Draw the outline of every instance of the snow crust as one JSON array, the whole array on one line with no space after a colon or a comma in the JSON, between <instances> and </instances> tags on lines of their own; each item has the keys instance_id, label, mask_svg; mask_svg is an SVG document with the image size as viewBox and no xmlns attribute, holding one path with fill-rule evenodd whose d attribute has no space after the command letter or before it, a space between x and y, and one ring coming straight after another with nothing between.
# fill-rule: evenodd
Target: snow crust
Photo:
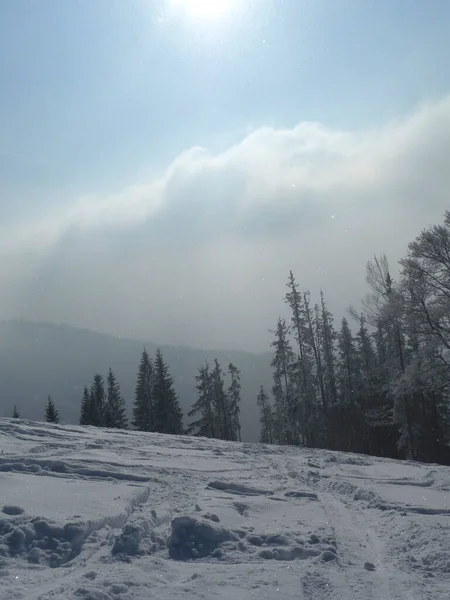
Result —
<instances>
[{"instance_id":1,"label":"snow crust","mask_svg":"<svg viewBox=\"0 0 450 600\"><path fill-rule=\"evenodd\" d=\"M450 598L450 468L441 466L403 462L356 455L304 449L223 442L212 440L49 424L0 418L0 600L82 599L87 600L209 599L384 600L435 600Z\"/></svg>"}]
</instances>

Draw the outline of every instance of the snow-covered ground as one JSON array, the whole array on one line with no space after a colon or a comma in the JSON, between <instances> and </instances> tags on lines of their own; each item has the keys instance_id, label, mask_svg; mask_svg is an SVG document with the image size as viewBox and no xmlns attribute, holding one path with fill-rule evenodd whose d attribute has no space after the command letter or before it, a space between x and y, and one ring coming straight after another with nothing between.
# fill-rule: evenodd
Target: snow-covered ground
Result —
<instances>
[{"instance_id":1,"label":"snow-covered ground","mask_svg":"<svg viewBox=\"0 0 450 600\"><path fill-rule=\"evenodd\" d=\"M149 600L201 599L390 600L450 599L450 468L395 461L357 455L128 432L0 419L0 599Z\"/></svg>"}]
</instances>

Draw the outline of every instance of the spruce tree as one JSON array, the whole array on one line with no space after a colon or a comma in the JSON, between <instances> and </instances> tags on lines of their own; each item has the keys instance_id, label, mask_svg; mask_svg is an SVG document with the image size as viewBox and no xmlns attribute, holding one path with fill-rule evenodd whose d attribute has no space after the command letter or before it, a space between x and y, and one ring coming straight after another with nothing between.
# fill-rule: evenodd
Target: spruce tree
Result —
<instances>
[{"instance_id":1,"label":"spruce tree","mask_svg":"<svg viewBox=\"0 0 450 600\"><path fill-rule=\"evenodd\" d=\"M104 413L104 426L112 428L119 428L123 429L127 428L126 406L120 390L120 386L111 368L109 368L107 379L107 396Z\"/></svg>"},{"instance_id":2,"label":"spruce tree","mask_svg":"<svg viewBox=\"0 0 450 600\"><path fill-rule=\"evenodd\" d=\"M321 290L320 295L321 300L320 311L320 321L322 328L321 334L322 346L321 350L323 358L324 378L326 386L326 391L328 399L328 405L335 405L337 401L337 391L335 373L335 345L337 337L333 324L333 316L328 310L325 301L323 292Z\"/></svg>"},{"instance_id":3,"label":"spruce tree","mask_svg":"<svg viewBox=\"0 0 450 600\"><path fill-rule=\"evenodd\" d=\"M343 317L340 331L338 335L336 368L337 402L330 410L330 447L342 450L358 452L363 452L365 448L365 429L363 419L363 413L361 409L359 392L361 388L361 364L356 343L347 320Z\"/></svg>"},{"instance_id":4,"label":"spruce tree","mask_svg":"<svg viewBox=\"0 0 450 600\"><path fill-rule=\"evenodd\" d=\"M293 367L295 363L295 357L289 337L289 328L284 319L279 318L276 329L273 331L274 337L270 345L275 349L275 353L271 363L273 370L273 393L275 401L276 415L276 428L278 436L278 443L283 444L290 444L295 443L298 426L298 412L295 403L293 380Z\"/></svg>"},{"instance_id":5,"label":"spruce tree","mask_svg":"<svg viewBox=\"0 0 450 600\"><path fill-rule=\"evenodd\" d=\"M90 412L91 406L90 395L87 386L85 386L81 402L81 407L79 423L82 425L88 425L92 424L90 421Z\"/></svg>"},{"instance_id":6,"label":"spruce tree","mask_svg":"<svg viewBox=\"0 0 450 600\"><path fill-rule=\"evenodd\" d=\"M59 412L56 407L54 402L51 397L52 396L48 396L48 399L45 412L45 420L48 422L55 423L59 423L60 419L59 414Z\"/></svg>"},{"instance_id":7,"label":"spruce tree","mask_svg":"<svg viewBox=\"0 0 450 600\"><path fill-rule=\"evenodd\" d=\"M214 411L212 385L212 379L209 364L207 363L198 369L198 375L194 377L197 383L196 387L198 394L197 400L188 414L188 418L198 416L197 420L192 422L188 428L187 433L209 438L213 438L217 437L218 428Z\"/></svg>"},{"instance_id":8,"label":"spruce tree","mask_svg":"<svg viewBox=\"0 0 450 600\"><path fill-rule=\"evenodd\" d=\"M339 394L339 404L347 407L353 405L357 397L359 374L360 373L357 349L354 340L350 327L346 318L344 317L341 324L341 329L338 335L338 356L337 375Z\"/></svg>"},{"instance_id":9,"label":"spruce tree","mask_svg":"<svg viewBox=\"0 0 450 600\"><path fill-rule=\"evenodd\" d=\"M320 333L320 319L317 305L312 309L310 301L310 293L306 291L303 295L303 312L305 320L306 330L306 336L307 342L311 350L312 358L312 362L315 367L315 381L320 393L323 414L326 415L327 411L327 399L324 381L324 375L321 354L320 350L321 346Z\"/></svg>"},{"instance_id":10,"label":"spruce tree","mask_svg":"<svg viewBox=\"0 0 450 600\"><path fill-rule=\"evenodd\" d=\"M260 442L267 444L271 444L274 442L273 435L273 414L268 395L266 393L263 386L261 386L257 398L257 405L260 411L260 419L261 427Z\"/></svg>"},{"instance_id":11,"label":"spruce tree","mask_svg":"<svg viewBox=\"0 0 450 600\"><path fill-rule=\"evenodd\" d=\"M158 348L154 366L154 381L152 389L152 404L154 412L155 426L155 431L168 434L181 434L183 431L183 414L174 387L173 380L168 367L164 360L161 350Z\"/></svg>"},{"instance_id":12,"label":"spruce tree","mask_svg":"<svg viewBox=\"0 0 450 600\"><path fill-rule=\"evenodd\" d=\"M105 405L106 399L103 376L98 373L94 375L94 379L90 393L90 424L97 426L103 426L105 417Z\"/></svg>"},{"instance_id":13,"label":"spruce tree","mask_svg":"<svg viewBox=\"0 0 450 600\"><path fill-rule=\"evenodd\" d=\"M231 383L228 389L231 429L232 439L235 440L241 441L241 428L239 415L240 415L241 390L240 375L240 370L230 362L228 366L228 371L231 379Z\"/></svg>"},{"instance_id":14,"label":"spruce tree","mask_svg":"<svg viewBox=\"0 0 450 600\"><path fill-rule=\"evenodd\" d=\"M16 405L14 405L12 416L12 418L19 419L20 417L21 419L20 414Z\"/></svg>"},{"instance_id":15,"label":"spruce tree","mask_svg":"<svg viewBox=\"0 0 450 600\"><path fill-rule=\"evenodd\" d=\"M298 289L293 272L290 271L287 285L288 291L285 296L285 301L291 309L291 329L297 345L298 358L296 372L296 383L294 393L296 397L295 401L298 406L299 428L302 444L313 447L316 438L314 429L318 424L314 422L317 415L315 384L312 371L313 359L313 350L308 330L308 323L304 298Z\"/></svg>"},{"instance_id":16,"label":"spruce tree","mask_svg":"<svg viewBox=\"0 0 450 600\"><path fill-rule=\"evenodd\" d=\"M152 399L154 378L153 367L152 362L146 349L145 348L142 354L138 372L137 382L135 390L135 397L133 409L133 426L137 429L150 432L155 431L155 419L153 403Z\"/></svg>"},{"instance_id":17,"label":"spruce tree","mask_svg":"<svg viewBox=\"0 0 450 600\"><path fill-rule=\"evenodd\" d=\"M232 427L232 419L230 407L230 400L225 390L224 383L224 375L221 366L216 358L214 361L214 367L211 373L211 386L214 411L218 430L217 437L223 440L233 440Z\"/></svg>"}]
</instances>

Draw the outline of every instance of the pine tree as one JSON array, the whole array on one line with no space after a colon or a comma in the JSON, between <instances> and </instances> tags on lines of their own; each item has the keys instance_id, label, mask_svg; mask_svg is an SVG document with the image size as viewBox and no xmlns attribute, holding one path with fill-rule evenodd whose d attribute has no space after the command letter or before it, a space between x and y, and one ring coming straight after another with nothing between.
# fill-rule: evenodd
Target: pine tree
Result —
<instances>
[{"instance_id":1,"label":"pine tree","mask_svg":"<svg viewBox=\"0 0 450 600\"><path fill-rule=\"evenodd\" d=\"M224 378L222 369L216 357L214 361L214 367L211 373L211 382L212 402L218 431L217 434L217 438L224 440L233 440L232 429L232 417L230 407L230 402L224 386Z\"/></svg>"},{"instance_id":2,"label":"pine tree","mask_svg":"<svg viewBox=\"0 0 450 600\"><path fill-rule=\"evenodd\" d=\"M105 426L105 409L106 397L105 393L104 380L102 374L96 373L94 378L90 393L90 424L97 426Z\"/></svg>"},{"instance_id":3,"label":"pine tree","mask_svg":"<svg viewBox=\"0 0 450 600\"><path fill-rule=\"evenodd\" d=\"M303 444L309 446L313 446L315 441L314 426L314 419L316 411L316 403L314 387L314 379L312 375L312 361L313 352L308 337L308 329L304 301L301 293L298 289L293 272L290 270L287 286L289 291L286 293L285 300L292 312L291 321L292 333L297 345L298 361L296 372L297 376L297 380L294 393L296 396L296 404L298 405L299 429Z\"/></svg>"},{"instance_id":4,"label":"pine tree","mask_svg":"<svg viewBox=\"0 0 450 600\"><path fill-rule=\"evenodd\" d=\"M338 374L337 376L339 392L339 405L349 407L355 403L357 396L357 388L359 377L359 365L357 349L355 343L349 324L345 316L342 320L341 329L338 335L338 355L339 359L337 369Z\"/></svg>"},{"instance_id":5,"label":"pine tree","mask_svg":"<svg viewBox=\"0 0 450 600\"><path fill-rule=\"evenodd\" d=\"M174 387L173 379L164 360L161 350L158 347L154 368L154 382L152 390L152 403L154 411L155 425L155 431L168 434L181 434L183 431L183 415Z\"/></svg>"},{"instance_id":6,"label":"pine tree","mask_svg":"<svg viewBox=\"0 0 450 600\"><path fill-rule=\"evenodd\" d=\"M298 424L299 412L295 402L293 382L293 367L295 364L295 356L289 338L289 329L284 319L279 318L276 329L271 332L275 335L270 345L276 350L271 365L273 368L273 390L277 419L277 423L276 427L278 435L278 443L283 444L292 444L297 442Z\"/></svg>"},{"instance_id":7,"label":"pine tree","mask_svg":"<svg viewBox=\"0 0 450 600\"><path fill-rule=\"evenodd\" d=\"M155 431L155 417L152 397L153 393L154 375L152 362L146 349L145 348L142 354L138 372L137 382L135 390L135 397L133 409L133 426L138 430L151 432Z\"/></svg>"},{"instance_id":8,"label":"pine tree","mask_svg":"<svg viewBox=\"0 0 450 600\"><path fill-rule=\"evenodd\" d=\"M328 405L326 391L324 381L324 370L322 365L320 332L321 332L319 311L317 304L312 310L310 302L310 293L306 291L303 295L303 309L306 328L306 339L311 351L312 359L315 369L315 387L319 389L322 406L323 415L326 417Z\"/></svg>"},{"instance_id":9,"label":"pine tree","mask_svg":"<svg viewBox=\"0 0 450 600\"><path fill-rule=\"evenodd\" d=\"M263 386L261 386L257 398L257 405L260 411L260 417L261 429L260 442L267 444L271 444L274 442L273 429L273 414L268 395L266 393Z\"/></svg>"},{"instance_id":10,"label":"pine tree","mask_svg":"<svg viewBox=\"0 0 450 600\"><path fill-rule=\"evenodd\" d=\"M241 390L240 375L240 370L230 362L228 366L228 371L231 379L231 383L228 389L229 407L230 411L231 439L241 441L241 428L239 415L240 415Z\"/></svg>"},{"instance_id":11,"label":"pine tree","mask_svg":"<svg viewBox=\"0 0 450 600\"><path fill-rule=\"evenodd\" d=\"M48 396L48 399L45 412L45 419L47 422L58 423L60 422L59 412L56 407L54 402L51 397L52 396Z\"/></svg>"},{"instance_id":12,"label":"pine tree","mask_svg":"<svg viewBox=\"0 0 450 600\"><path fill-rule=\"evenodd\" d=\"M328 310L325 301L323 291L320 292L321 304L321 322L322 330L321 334L322 344L322 351L324 370L324 377L326 384L326 389L328 400L328 405L334 405L337 401L337 392L335 374L335 345L337 337L333 324L333 316Z\"/></svg>"},{"instance_id":13,"label":"pine tree","mask_svg":"<svg viewBox=\"0 0 450 600\"><path fill-rule=\"evenodd\" d=\"M14 405L12 416L12 418L17 419L21 418L19 411L16 405Z\"/></svg>"},{"instance_id":14,"label":"pine tree","mask_svg":"<svg viewBox=\"0 0 450 600\"><path fill-rule=\"evenodd\" d=\"M79 423L82 425L88 425L92 424L91 421L91 417L90 413L91 405L90 394L86 385L84 388L83 396L81 402L81 407Z\"/></svg>"},{"instance_id":15,"label":"pine tree","mask_svg":"<svg viewBox=\"0 0 450 600\"><path fill-rule=\"evenodd\" d=\"M214 413L212 383L212 377L209 364L205 362L205 365L199 368L198 373L195 377L197 383L196 387L198 394L197 400L192 407L188 414L188 417L198 417L196 421L191 422L186 433L209 438L213 438L218 437L217 421Z\"/></svg>"},{"instance_id":16,"label":"pine tree","mask_svg":"<svg viewBox=\"0 0 450 600\"><path fill-rule=\"evenodd\" d=\"M360 397L367 398L375 393L377 370L377 357L373 345L372 338L369 333L364 315L358 316L359 324L359 328L356 337L357 350L361 376L361 386Z\"/></svg>"},{"instance_id":17,"label":"pine tree","mask_svg":"<svg viewBox=\"0 0 450 600\"><path fill-rule=\"evenodd\" d=\"M109 368L107 379L107 396L104 413L104 425L107 427L124 429L127 427L126 406L120 390L120 386L111 368Z\"/></svg>"},{"instance_id":18,"label":"pine tree","mask_svg":"<svg viewBox=\"0 0 450 600\"><path fill-rule=\"evenodd\" d=\"M338 351L335 362L336 368L337 402L330 410L330 438L329 443L331 448L348 451L361 452L365 450L365 442L366 438L363 414L360 403L361 377L360 360L356 343L349 325L347 319L343 317L340 331L338 335L337 346ZM344 430L346 432L345 436L341 435Z\"/></svg>"}]
</instances>

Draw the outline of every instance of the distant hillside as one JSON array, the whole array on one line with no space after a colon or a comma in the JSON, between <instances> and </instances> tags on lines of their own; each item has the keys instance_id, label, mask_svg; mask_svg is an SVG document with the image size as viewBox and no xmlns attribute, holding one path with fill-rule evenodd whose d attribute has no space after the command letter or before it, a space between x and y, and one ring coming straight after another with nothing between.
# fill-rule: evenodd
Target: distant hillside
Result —
<instances>
[{"instance_id":1,"label":"distant hillside","mask_svg":"<svg viewBox=\"0 0 450 600\"><path fill-rule=\"evenodd\" d=\"M153 356L158 344L115 337L63 325L45 324L22 321L13 321L0 324L0 415L10 417L14 403L18 406L22 416L31 419L42 419L47 395L51 394L60 410L63 421L69 423L77 422L79 416L80 398L85 384L89 385L95 372L106 374L109 366L113 368L120 381L130 415L138 365L144 345ZM200 364L217 357L224 370L231 361L242 370L242 433L244 441L257 441L259 436L259 425L256 407L256 395L261 384L271 389L270 355L241 352L207 351L185 347L173 347L161 345L161 349L172 371L182 407L185 412L190 408L196 397L194 377Z\"/></svg>"}]
</instances>

